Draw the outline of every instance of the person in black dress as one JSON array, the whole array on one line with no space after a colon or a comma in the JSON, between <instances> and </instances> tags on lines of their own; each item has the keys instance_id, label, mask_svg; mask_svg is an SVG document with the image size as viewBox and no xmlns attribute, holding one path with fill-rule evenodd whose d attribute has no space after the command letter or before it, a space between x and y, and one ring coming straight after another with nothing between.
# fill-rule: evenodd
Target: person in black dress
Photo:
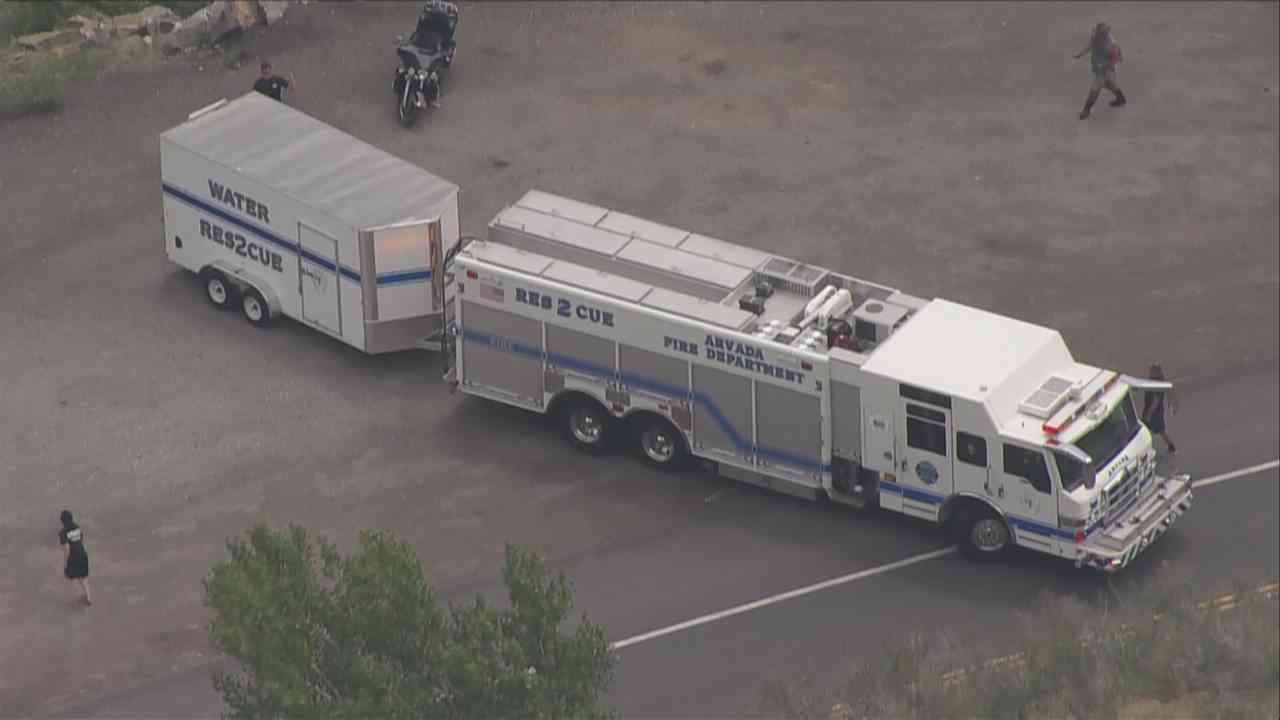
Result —
<instances>
[{"instance_id":1,"label":"person in black dress","mask_svg":"<svg viewBox=\"0 0 1280 720\"><path fill-rule=\"evenodd\" d=\"M1153 434L1160 436L1168 446L1170 455L1176 454L1176 448L1167 431L1165 421L1166 391L1146 391L1144 396L1143 421ZM1149 369L1149 379L1164 381L1166 377L1160 363L1153 363ZM1170 397L1170 412L1177 412Z\"/></svg>"},{"instance_id":2,"label":"person in black dress","mask_svg":"<svg viewBox=\"0 0 1280 720\"><path fill-rule=\"evenodd\" d=\"M83 541L84 537L82 529L76 524L70 511L63 510L60 517L63 528L59 533L59 541L64 553L64 574L67 579L78 583L83 592L83 600L86 605L92 605L88 579L89 575L89 559Z\"/></svg>"}]
</instances>

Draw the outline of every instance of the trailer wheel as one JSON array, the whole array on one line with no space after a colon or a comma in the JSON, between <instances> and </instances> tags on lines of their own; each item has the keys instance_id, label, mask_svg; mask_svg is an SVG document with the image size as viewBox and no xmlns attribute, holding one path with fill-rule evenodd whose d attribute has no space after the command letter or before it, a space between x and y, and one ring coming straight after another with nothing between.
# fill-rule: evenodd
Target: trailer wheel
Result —
<instances>
[{"instance_id":1,"label":"trailer wheel","mask_svg":"<svg viewBox=\"0 0 1280 720\"><path fill-rule=\"evenodd\" d=\"M986 507L971 507L963 509L954 522L953 530L956 534L956 539L963 552L972 559L980 561L992 561L1005 555L1014 543L1008 525L997 513Z\"/></svg>"},{"instance_id":2,"label":"trailer wheel","mask_svg":"<svg viewBox=\"0 0 1280 720\"><path fill-rule=\"evenodd\" d=\"M250 287L245 289L241 299L241 309L244 316L250 323L258 327L266 325L270 319L270 309L260 292Z\"/></svg>"},{"instance_id":3,"label":"trailer wheel","mask_svg":"<svg viewBox=\"0 0 1280 720\"><path fill-rule=\"evenodd\" d=\"M200 274L204 287L206 297L213 306L221 311L230 307L233 296L233 287L220 271L207 269Z\"/></svg>"},{"instance_id":4,"label":"trailer wheel","mask_svg":"<svg viewBox=\"0 0 1280 720\"><path fill-rule=\"evenodd\" d=\"M632 422L633 435L642 459L650 466L665 471L673 471L684 468L689 456L683 438L670 423L664 419L643 413Z\"/></svg>"},{"instance_id":5,"label":"trailer wheel","mask_svg":"<svg viewBox=\"0 0 1280 720\"><path fill-rule=\"evenodd\" d=\"M598 454L608 446L614 423L614 419L596 402L584 397L567 399L560 408L559 419L563 434L571 445L589 454Z\"/></svg>"}]
</instances>

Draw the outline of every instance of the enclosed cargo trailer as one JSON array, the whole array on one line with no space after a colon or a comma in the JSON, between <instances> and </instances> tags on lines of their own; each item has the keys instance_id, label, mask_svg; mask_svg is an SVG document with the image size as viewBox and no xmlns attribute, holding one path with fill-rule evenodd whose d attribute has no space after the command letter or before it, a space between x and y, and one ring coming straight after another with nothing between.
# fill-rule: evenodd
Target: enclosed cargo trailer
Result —
<instances>
[{"instance_id":1,"label":"enclosed cargo trailer","mask_svg":"<svg viewBox=\"0 0 1280 720\"><path fill-rule=\"evenodd\" d=\"M250 92L229 102L225 99L191 114L186 121L162 134L160 144L166 254L171 261L199 275L209 301L218 308L239 307L249 322L262 326L276 316L290 317L370 354L417 348L438 349L454 292L440 270L459 245L458 186L260 93Z\"/></svg>"}]
</instances>

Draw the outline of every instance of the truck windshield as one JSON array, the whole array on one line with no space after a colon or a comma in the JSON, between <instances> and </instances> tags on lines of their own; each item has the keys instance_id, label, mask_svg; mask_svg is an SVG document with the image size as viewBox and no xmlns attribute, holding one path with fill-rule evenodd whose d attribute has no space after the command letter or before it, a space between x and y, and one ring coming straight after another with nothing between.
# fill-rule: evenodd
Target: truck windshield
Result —
<instances>
[{"instance_id":1,"label":"truck windshield","mask_svg":"<svg viewBox=\"0 0 1280 720\"><path fill-rule=\"evenodd\" d=\"M1111 461L1132 439L1141 427L1134 408L1131 395L1127 394L1105 419L1074 443L1092 458L1095 468L1101 468Z\"/></svg>"}]
</instances>

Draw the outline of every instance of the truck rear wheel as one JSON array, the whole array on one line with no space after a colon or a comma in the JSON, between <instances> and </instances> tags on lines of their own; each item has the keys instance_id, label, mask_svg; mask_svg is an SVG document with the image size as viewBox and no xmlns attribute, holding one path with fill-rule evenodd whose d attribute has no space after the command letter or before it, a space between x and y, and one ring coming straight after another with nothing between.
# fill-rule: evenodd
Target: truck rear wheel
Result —
<instances>
[{"instance_id":1,"label":"truck rear wheel","mask_svg":"<svg viewBox=\"0 0 1280 720\"><path fill-rule=\"evenodd\" d=\"M607 448L612 434L614 419L594 400L582 397L567 399L561 407L558 414L562 431L569 444L589 454L597 454Z\"/></svg>"},{"instance_id":2,"label":"truck rear wheel","mask_svg":"<svg viewBox=\"0 0 1280 720\"><path fill-rule=\"evenodd\" d=\"M1012 537L1007 524L997 513L986 507L973 507L964 509L956 519L953 526L957 541L963 553L972 559L980 561L993 561L1005 555L1013 544Z\"/></svg>"},{"instance_id":3,"label":"truck rear wheel","mask_svg":"<svg viewBox=\"0 0 1280 720\"><path fill-rule=\"evenodd\" d=\"M670 422L658 417L645 414L633 420L632 429L636 445L643 460L652 467L666 471L673 471L683 468L689 456L683 438Z\"/></svg>"},{"instance_id":4,"label":"truck rear wheel","mask_svg":"<svg viewBox=\"0 0 1280 720\"><path fill-rule=\"evenodd\" d=\"M233 296L233 287L221 272L212 269L201 272L200 277L204 285L206 297L213 306L221 311L230 307Z\"/></svg>"}]
</instances>

